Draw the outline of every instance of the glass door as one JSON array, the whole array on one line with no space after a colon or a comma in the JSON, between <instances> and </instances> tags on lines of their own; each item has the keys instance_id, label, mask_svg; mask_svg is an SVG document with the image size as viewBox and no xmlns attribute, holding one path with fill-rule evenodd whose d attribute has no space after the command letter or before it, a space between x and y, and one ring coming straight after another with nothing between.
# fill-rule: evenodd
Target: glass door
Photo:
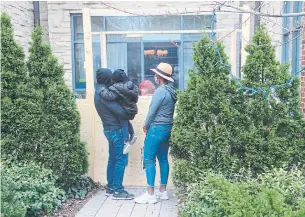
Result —
<instances>
[{"instance_id":1,"label":"glass door","mask_svg":"<svg viewBox=\"0 0 305 217\"><path fill-rule=\"evenodd\" d=\"M145 42L144 44L143 42L144 48L144 80L148 80L154 83L154 73L149 69L155 68L158 64L162 62L170 64L173 68L173 77L175 80L175 85L178 89L179 83L179 74L178 76L179 70L178 71L179 65L179 47L180 43L164 42Z\"/></svg>"}]
</instances>

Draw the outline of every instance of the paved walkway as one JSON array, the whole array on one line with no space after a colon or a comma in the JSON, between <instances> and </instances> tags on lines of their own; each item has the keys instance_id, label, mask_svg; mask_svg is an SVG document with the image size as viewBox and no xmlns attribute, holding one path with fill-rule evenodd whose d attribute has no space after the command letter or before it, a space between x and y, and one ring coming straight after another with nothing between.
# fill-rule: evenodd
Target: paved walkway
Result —
<instances>
[{"instance_id":1,"label":"paved walkway","mask_svg":"<svg viewBox=\"0 0 305 217\"><path fill-rule=\"evenodd\" d=\"M88 202L80 211L75 217L178 217L177 197L173 196L173 191L169 191L170 195L170 200L166 201L160 201L156 204L135 204L133 200L126 201L120 200L114 200L110 197L105 197L105 191L100 191L92 198ZM127 191L135 195L135 196L139 196L144 190L144 188L128 188Z\"/></svg>"}]
</instances>

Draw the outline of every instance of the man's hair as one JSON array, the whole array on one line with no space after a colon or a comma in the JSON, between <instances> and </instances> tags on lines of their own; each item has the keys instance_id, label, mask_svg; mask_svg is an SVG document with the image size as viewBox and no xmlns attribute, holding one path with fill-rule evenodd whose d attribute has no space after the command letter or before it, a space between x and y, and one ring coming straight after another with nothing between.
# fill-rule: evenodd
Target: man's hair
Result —
<instances>
[{"instance_id":1,"label":"man's hair","mask_svg":"<svg viewBox=\"0 0 305 217\"><path fill-rule=\"evenodd\" d=\"M162 79L167 85L169 82L169 81L161 76L157 74L155 75L160 79Z\"/></svg>"},{"instance_id":2,"label":"man's hair","mask_svg":"<svg viewBox=\"0 0 305 217\"><path fill-rule=\"evenodd\" d=\"M111 85L112 73L110 69L106 68L101 68L97 70L96 75L96 79L98 84L103 84L107 86L110 86Z\"/></svg>"}]
</instances>

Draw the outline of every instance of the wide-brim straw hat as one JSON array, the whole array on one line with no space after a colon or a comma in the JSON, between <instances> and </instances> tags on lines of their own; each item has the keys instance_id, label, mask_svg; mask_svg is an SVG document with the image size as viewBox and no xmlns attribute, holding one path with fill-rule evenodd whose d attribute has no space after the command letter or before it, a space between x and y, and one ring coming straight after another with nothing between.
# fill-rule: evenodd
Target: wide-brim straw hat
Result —
<instances>
[{"instance_id":1,"label":"wide-brim straw hat","mask_svg":"<svg viewBox=\"0 0 305 217\"><path fill-rule=\"evenodd\" d=\"M162 62L154 69L149 69L160 76L165 79L169 81L174 82L173 78L171 77L172 75L172 70L173 72L171 65L167 63L162 63Z\"/></svg>"}]
</instances>

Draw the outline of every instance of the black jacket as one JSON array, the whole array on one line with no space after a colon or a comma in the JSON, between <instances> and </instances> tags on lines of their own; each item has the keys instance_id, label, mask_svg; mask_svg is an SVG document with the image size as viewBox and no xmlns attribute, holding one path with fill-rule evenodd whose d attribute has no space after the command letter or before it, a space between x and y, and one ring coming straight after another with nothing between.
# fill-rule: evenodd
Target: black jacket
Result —
<instances>
[{"instance_id":1,"label":"black jacket","mask_svg":"<svg viewBox=\"0 0 305 217\"><path fill-rule=\"evenodd\" d=\"M107 89L106 87L102 88L100 95L101 98L108 101L117 101L125 110L128 115L132 117L132 120L138 112L138 109L136 104L138 101L138 88L135 84L130 81L126 81L128 82L119 82L114 84Z\"/></svg>"},{"instance_id":2,"label":"black jacket","mask_svg":"<svg viewBox=\"0 0 305 217\"><path fill-rule=\"evenodd\" d=\"M100 94L101 90L106 87L103 85L97 84L95 89L95 93L94 100L96 110L102 121L104 130L107 131L111 131L121 129L122 127L120 123L119 118L128 120L132 118L132 116L129 116L126 112L121 105L116 102L111 102L101 99Z\"/></svg>"}]
</instances>

